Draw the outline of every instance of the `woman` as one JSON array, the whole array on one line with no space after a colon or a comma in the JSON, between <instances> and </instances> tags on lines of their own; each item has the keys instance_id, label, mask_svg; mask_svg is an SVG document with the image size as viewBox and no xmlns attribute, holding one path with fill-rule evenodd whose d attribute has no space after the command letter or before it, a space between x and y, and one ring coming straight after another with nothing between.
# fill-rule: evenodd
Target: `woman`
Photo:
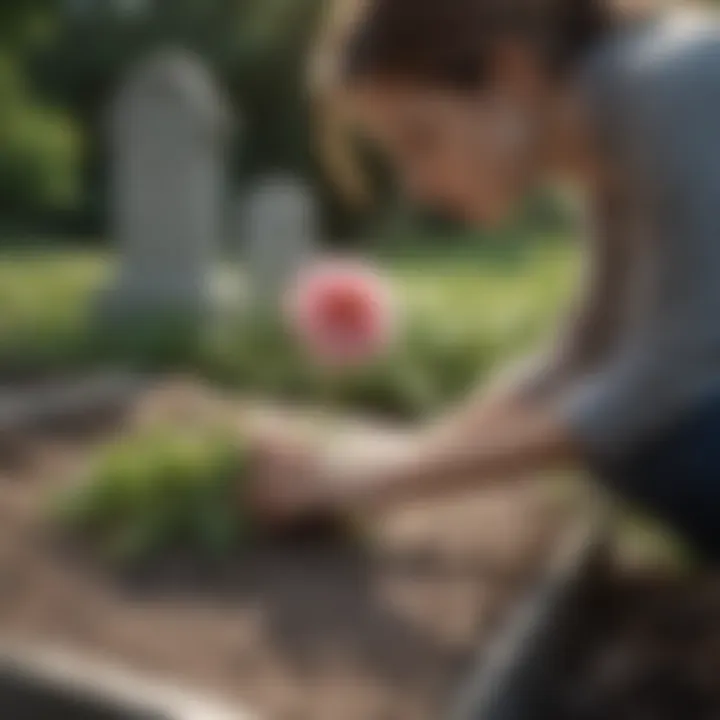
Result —
<instances>
[{"instance_id":1,"label":"woman","mask_svg":"<svg viewBox=\"0 0 720 720\"><path fill-rule=\"evenodd\" d=\"M622 495L638 501L686 535L708 558L720 558L720 29L710 17L650 16L628 22L605 1L579 0L368 0L341 45L332 77L357 130L377 144L388 157L407 191L418 200L484 225L506 215L529 187L549 178L572 183L585 197L590 223L585 291L566 331L544 359L474 397L444 419L418 431L394 451L350 457L344 448L308 446L284 437L265 437L258 457L257 502L272 520L284 521L318 510L364 508L446 493L556 467L584 466Z\"/></svg>"}]
</instances>

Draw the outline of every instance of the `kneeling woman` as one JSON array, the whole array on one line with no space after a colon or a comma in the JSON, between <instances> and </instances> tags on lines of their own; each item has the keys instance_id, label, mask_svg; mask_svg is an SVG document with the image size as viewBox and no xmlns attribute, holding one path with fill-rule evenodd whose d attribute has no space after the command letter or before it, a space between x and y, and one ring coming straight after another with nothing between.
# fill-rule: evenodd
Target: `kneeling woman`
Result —
<instances>
[{"instance_id":1,"label":"kneeling woman","mask_svg":"<svg viewBox=\"0 0 720 720\"><path fill-rule=\"evenodd\" d=\"M258 461L257 496L261 508L277 521L320 509L370 506L447 493L465 487L561 466L584 465L617 492L639 502L677 529L710 558L720 559L720 28L710 16L649 15L630 21L599 0L367 0L341 45L328 76L356 128L385 152L407 191L419 201L484 225L506 215L529 187L547 179L569 181L583 193L590 217L585 292L554 348L523 371L478 394L441 421L423 429L396 453L344 460L342 448L311 448L283 437L266 438Z\"/></svg>"}]
</instances>

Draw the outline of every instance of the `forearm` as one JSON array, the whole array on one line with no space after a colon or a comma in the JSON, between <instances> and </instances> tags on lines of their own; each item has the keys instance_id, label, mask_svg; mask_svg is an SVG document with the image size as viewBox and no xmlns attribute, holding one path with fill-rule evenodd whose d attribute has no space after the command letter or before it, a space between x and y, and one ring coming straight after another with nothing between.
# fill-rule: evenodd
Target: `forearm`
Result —
<instances>
[{"instance_id":1,"label":"forearm","mask_svg":"<svg viewBox=\"0 0 720 720\"><path fill-rule=\"evenodd\" d=\"M576 455L570 435L545 404L526 399L520 394L508 392L503 394L492 394L486 399L474 399L439 423L411 437L394 456L379 459L375 468L353 485L351 478L340 492L354 506L386 506L393 503L462 491L466 489L525 475L530 472L572 464Z\"/></svg>"},{"instance_id":2,"label":"forearm","mask_svg":"<svg viewBox=\"0 0 720 720\"><path fill-rule=\"evenodd\" d=\"M464 399L458 406L448 412L431 426L424 434L428 440L432 439L439 443L441 436L476 435L486 428L495 429L498 423L507 421L507 417L543 412L542 408L551 406L552 398L562 392L572 375L569 355L554 348L524 358L510 365L493 378L490 383L484 384L468 398Z\"/></svg>"}]
</instances>

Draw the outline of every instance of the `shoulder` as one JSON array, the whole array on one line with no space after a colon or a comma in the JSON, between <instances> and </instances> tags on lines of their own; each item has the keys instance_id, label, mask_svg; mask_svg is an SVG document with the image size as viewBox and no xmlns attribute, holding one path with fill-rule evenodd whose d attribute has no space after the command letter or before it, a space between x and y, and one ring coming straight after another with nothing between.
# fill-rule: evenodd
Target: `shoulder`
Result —
<instances>
[{"instance_id":1,"label":"shoulder","mask_svg":"<svg viewBox=\"0 0 720 720\"><path fill-rule=\"evenodd\" d=\"M687 11L675 12L623 29L597 49L587 60L580 75L581 83L590 94L608 102L639 102L654 94L673 93L695 89L701 90L720 81L720 20L715 13Z\"/></svg>"},{"instance_id":2,"label":"shoulder","mask_svg":"<svg viewBox=\"0 0 720 720\"><path fill-rule=\"evenodd\" d=\"M714 13L687 11L671 13L624 30L598 48L587 61L580 76L581 86L590 106L591 114L602 136L618 149L638 153L646 146L648 152L670 149L676 145L687 145L686 137L696 131L703 137L707 128L720 126L720 21Z\"/></svg>"}]
</instances>

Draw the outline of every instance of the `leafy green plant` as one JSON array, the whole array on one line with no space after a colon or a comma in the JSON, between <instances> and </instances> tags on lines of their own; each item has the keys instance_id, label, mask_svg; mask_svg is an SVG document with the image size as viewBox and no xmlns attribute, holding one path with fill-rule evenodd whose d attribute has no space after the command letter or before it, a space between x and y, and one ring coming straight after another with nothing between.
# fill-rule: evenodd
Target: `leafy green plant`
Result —
<instances>
[{"instance_id":1,"label":"leafy green plant","mask_svg":"<svg viewBox=\"0 0 720 720\"><path fill-rule=\"evenodd\" d=\"M104 562L123 567L133 567L174 556L211 561L229 557L232 553L264 540L294 543L313 542L335 542L356 544L365 535L354 519L341 514L321 513L278 528L267 527L253 517L246 493L248 450L235 436L222 430L164 427L132 433L99 449L82 481L60 493L51 505L52 521L64 534ZM297 428L312 437L331 428L316 418L310 426Z\"/></svg>"},{"instance_id":2,"label":"leafy green plant","mask_svg":"<svg viewBox=\"0 0 720 720\"><path fill-rule=\"evenodd\" d=\"M223 431L203 431L166 428L136 433L120 439L100 450L83 482L62 494L55 507L56 516L63 528L86 540L104 556L122 562L132 562L171 551L217 555L226 554L252 533L252 523L245 510L242 495L246 458L245 448Z\"/></svg>"}]
</instances>

